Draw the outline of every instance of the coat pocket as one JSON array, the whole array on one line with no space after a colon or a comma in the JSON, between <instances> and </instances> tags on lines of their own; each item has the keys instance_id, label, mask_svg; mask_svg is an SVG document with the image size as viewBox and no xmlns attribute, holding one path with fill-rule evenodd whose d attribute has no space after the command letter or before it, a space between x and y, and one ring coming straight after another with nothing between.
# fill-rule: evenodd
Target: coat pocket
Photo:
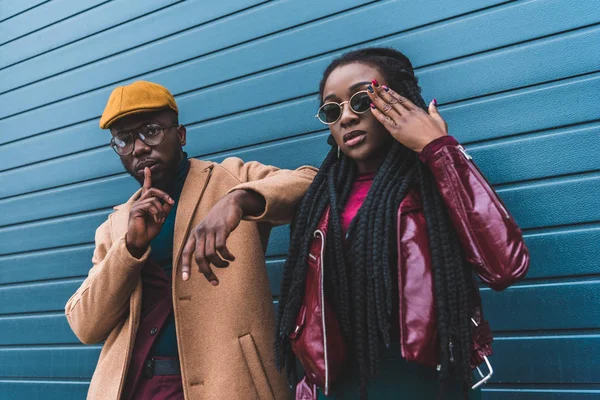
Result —
<instances>
[{"instance_id":1,"label":"coat pocket","mask_svg":"<svg viewBox=\"0 0 600 400\"><path fill-rule=\"evenodd\" d=\"M261 400L275 400L274 395L266 374L265 370L254 341L252 335L249 333L238 338L242 352L256 390Z\"/></svg>"}]
</instances>

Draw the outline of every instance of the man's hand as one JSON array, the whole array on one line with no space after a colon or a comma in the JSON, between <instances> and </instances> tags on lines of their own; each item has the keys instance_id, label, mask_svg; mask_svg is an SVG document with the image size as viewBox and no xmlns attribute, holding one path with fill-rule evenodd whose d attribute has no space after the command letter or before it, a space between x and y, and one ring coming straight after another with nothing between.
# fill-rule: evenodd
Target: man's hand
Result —
<instances>
[{"instance_id":1,"label":"man's hand","mask_svg":"<svg viewBox=\"0 0 600 400\"><path fill-rule=\"evenodd\" d=\"M152 188L150 168L146 167L144 170L144 182L140 198L133 205L129 217L128 230L126 236L126 244L130 254L136 258L140 258L146 251L150 243L159 233L166 218L174 205L174 200L166 193L156 188Z\"/></svg>"},{"instance_id":2,"label":"man's hand","mask_svg":"<svg viewBox=\"0 0 600 400\"><path fill-rule=\"evenodd\" d=\"M226 245L227 239L232 232L238 227L244 216L261 214L265 207L264 197L255 192L243 190L237 190L225 196L217 202L203 220L192 231L183 251L182 258L182 277L185 282L190 278L192 259L194 257L199 270L214 287L219 284L218 280L210 265L211 264L219 268L227 267L235 258Z\"/></svg>"}]
</instances>

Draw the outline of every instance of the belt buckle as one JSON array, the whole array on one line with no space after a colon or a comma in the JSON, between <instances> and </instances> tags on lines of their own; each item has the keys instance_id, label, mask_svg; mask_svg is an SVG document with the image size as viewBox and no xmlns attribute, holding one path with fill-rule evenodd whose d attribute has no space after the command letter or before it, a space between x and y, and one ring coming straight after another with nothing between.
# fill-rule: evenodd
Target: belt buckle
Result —
<instances>
[{"instance_id":1,"label":"belt buckle","mask_svg":"<svg viewBox=\"0 0 600 400\"><path fill-rule=\"evenodd\" d=\"M154 358L150 358L145 361L143 372L144 377L149 379L153 377L154 373L155 364L155 360Z\"/></svg>"}]
</instances>

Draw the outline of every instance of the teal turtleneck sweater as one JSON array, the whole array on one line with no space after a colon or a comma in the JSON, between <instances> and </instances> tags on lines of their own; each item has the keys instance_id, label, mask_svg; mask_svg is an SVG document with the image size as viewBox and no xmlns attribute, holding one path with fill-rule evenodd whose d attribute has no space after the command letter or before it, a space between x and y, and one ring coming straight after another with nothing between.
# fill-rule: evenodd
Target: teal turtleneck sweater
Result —
<instances>
[{"instance_id":1,"label":"teal turtleneck sweater","mask_svg":"<svg viewBox=\"0 0 600 400\"><path fill-rule=\"evenodd\" d=\"M184 156L179 166L179 170L175 180L172 186L167 192L173 199L175 203L172 209L166 219L159 234L155 239L151 241L151 249L150 258L155 262L162 267L165 274L170 281L172 273L172 261L175 221L179 200L189 168L189 161L185 152ZM172 311L164 324L154 343L150 352L152 356L178 357L177 343L174 316Z\"/></svg>"}]
</instances>

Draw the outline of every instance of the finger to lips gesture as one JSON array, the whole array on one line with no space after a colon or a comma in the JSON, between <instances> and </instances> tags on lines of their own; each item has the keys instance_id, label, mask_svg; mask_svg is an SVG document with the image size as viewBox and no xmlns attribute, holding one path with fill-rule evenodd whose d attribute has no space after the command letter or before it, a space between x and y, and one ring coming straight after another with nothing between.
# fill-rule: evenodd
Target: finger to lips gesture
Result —
<instances>
[{"instance_id":1,"label":"finger to lips gesture","mask_svg":"<svg viewBox=\"0 0 600 400\"><path fill-rule=\"evenodd\" d=\"M165 192L152 187L151 174L150 168L146 167L144 170L144 181L140 198L133 205L130 212L127 236L127 246L133 256L141 256L146 250L151 241L157 236L174 204L174 200Z\"/></svg>"},{"instance_id":2,"label":"finger to lips gesture","mask_svg":"<svg viewBox=\"0 0 600 400\"><path fill-rule=\"evenodd\" d=\"M429 114L406 98L386 86L380 86L377 81L373 80L368 92L372 101L371 108L373 115L377 118L396 140L415 152L420 153L427 144L440 137L447 135L447 125L438 111L435 99L429 105Z\"/></svg>"}]
</instances>

